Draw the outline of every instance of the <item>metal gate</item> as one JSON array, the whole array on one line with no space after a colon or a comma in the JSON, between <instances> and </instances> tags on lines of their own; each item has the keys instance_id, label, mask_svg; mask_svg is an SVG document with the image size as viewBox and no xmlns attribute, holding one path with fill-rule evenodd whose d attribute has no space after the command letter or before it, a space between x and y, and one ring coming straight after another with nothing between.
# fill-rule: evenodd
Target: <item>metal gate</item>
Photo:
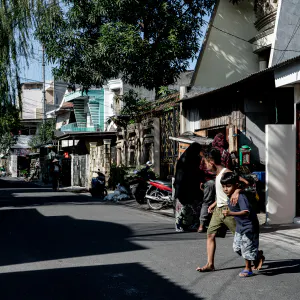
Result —
<instances>
[{"instance_id":1,"label":"metal gate","mask_svg":"<svg viewBox=\"0 0 300 300\"><path fill-rule=\"evenodd\" d=\"M72 159L73 169L73 186L77 186L84 187L86 186L86 181L88 169L86 165L87 160L87 156L85 155L74 155Z\"/></svg>"},{"instance_id":2,"label":"metal gate","mask_svg":"<svg viewBox=\"0 0 300 300\"><path fill-rule=\"evenodd\" d=\"M178 143L175 141L169 139L170 135L174 137L179 136L180 132L180 106L176 105L169 110L163 112L160 116L160 128L161 144L160 142L161 148L161 176L164 180L170 175L175 175L175 168L178 157Z\"/></svg>"}]
</instances>

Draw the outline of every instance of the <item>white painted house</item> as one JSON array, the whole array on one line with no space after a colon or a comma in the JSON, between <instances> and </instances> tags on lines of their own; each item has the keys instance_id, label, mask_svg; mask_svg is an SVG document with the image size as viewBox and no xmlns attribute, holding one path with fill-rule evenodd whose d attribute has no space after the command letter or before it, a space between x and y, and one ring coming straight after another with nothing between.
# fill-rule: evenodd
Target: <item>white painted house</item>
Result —
<instances>
[{"instance_id":1,"label":"white painted house","mask_svg":"<svg viewBox=\"0 0 300 300\"><path fill-rule=\"evenodd\" d=\"M214 134L221 129L231 138L231 150L246 143L251 143L253 159L258 161L266 167L267 175L267 210L269 214L269 221L274 224L283 223L291 223L296 216L300 216L300 176L296 170L296 162L300 162L300 157L296 156L299 151L298 142L299 131L297 127L298 113L300 74L300 59L296 58L300 53L300 1L286 0L269 0L243 1L238 5L233 5L228 1L220 0L216 6L209 25L190 88L182 99L181 132L190 131L196 131L200 134L204 135L210 132ZM290 116L295 114L294 122ZM247 85L252 89L247 91ZM227 101L231 106L226 106Z\"/></svg>"}]
</instances>

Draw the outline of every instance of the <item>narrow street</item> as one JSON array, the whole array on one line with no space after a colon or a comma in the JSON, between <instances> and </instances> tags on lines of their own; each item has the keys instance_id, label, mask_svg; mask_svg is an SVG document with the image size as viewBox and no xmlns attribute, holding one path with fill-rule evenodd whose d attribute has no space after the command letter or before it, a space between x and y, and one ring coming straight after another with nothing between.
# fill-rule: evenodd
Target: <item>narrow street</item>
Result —
<instances>
[{"instance_id":1,"label":"narrow street","mask_svg":"<svg viewBox=\"0 0 300 300\"><path fill-rule=\"evenodd\" d=\"M218 270L212 273L201 274L195 271L196 267L206 262L206 234L188 233L175 233L172 219L149 212L133 209L120 205L93 202L91 197L64 192L53 192L49 189L10 179L0 179L0 201L1 205L0 218L0 281L1 299L51 300L86 299L213 299L298 299L300 290L299 286L300 278L299 237L300 229L282 227L280 231L261 234L261 247L265 252L267 260L263 269L252 278L241 279L237 276L243 265L243 261L232 252L232 234L217 241L216 266Z\"/></svg>"}]
</instances>

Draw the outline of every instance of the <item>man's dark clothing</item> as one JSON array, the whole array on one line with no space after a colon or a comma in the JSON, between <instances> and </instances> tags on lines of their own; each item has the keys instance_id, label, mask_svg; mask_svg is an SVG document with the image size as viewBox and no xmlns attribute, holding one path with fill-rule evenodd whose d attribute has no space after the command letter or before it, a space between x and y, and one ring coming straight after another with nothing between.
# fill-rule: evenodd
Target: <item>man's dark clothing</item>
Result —
<instances>
[{"instance_id":1,"label":"man's dark clothing","mask_svg":"<svg viewBox=\"0 0 300 300\"><path fill-rule=\"evenodd\" d=\"M215 180L210 180L205 183L204 184L204 189L203 200L200 213L200 224L203 225L208 225L211 217L211 214L208 213L208 207L213 203L214 203L216 197L215 186Z\"/></svg>"}]
</instances>

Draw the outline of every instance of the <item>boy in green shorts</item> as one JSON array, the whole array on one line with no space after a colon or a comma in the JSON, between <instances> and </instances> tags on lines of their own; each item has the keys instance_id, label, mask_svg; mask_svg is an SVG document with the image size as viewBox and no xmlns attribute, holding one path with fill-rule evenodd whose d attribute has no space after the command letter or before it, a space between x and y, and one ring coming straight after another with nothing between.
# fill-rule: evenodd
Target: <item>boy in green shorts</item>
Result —
<instances>
[{"instance_id":1,"label":"boy in green shorts","mask_svg":"<svg viewBox=\"0 0 300 300\"><path fill-rule=\"evenodd\" d=\"M209 206L208 211L213 214L207 231L207 263L205 266L196 268L198 272L209 272L215 270L214 263L214 259L216 247L216 237L219 236L225 237L228 228L234 235L236 227L236 223L233 216L224 216L222 211L228 209L227 196L222 189L221 179L224 174L231 171L223 166L221 160L221 154L219 150L213 148L207 156L206 158L207 166L208 170L216 173L215 185L216 189L216 200L213 204ZM235 205L238 199L240 190L237 188L231 197L231 200Z\"/></svg>"}]
</instances>

